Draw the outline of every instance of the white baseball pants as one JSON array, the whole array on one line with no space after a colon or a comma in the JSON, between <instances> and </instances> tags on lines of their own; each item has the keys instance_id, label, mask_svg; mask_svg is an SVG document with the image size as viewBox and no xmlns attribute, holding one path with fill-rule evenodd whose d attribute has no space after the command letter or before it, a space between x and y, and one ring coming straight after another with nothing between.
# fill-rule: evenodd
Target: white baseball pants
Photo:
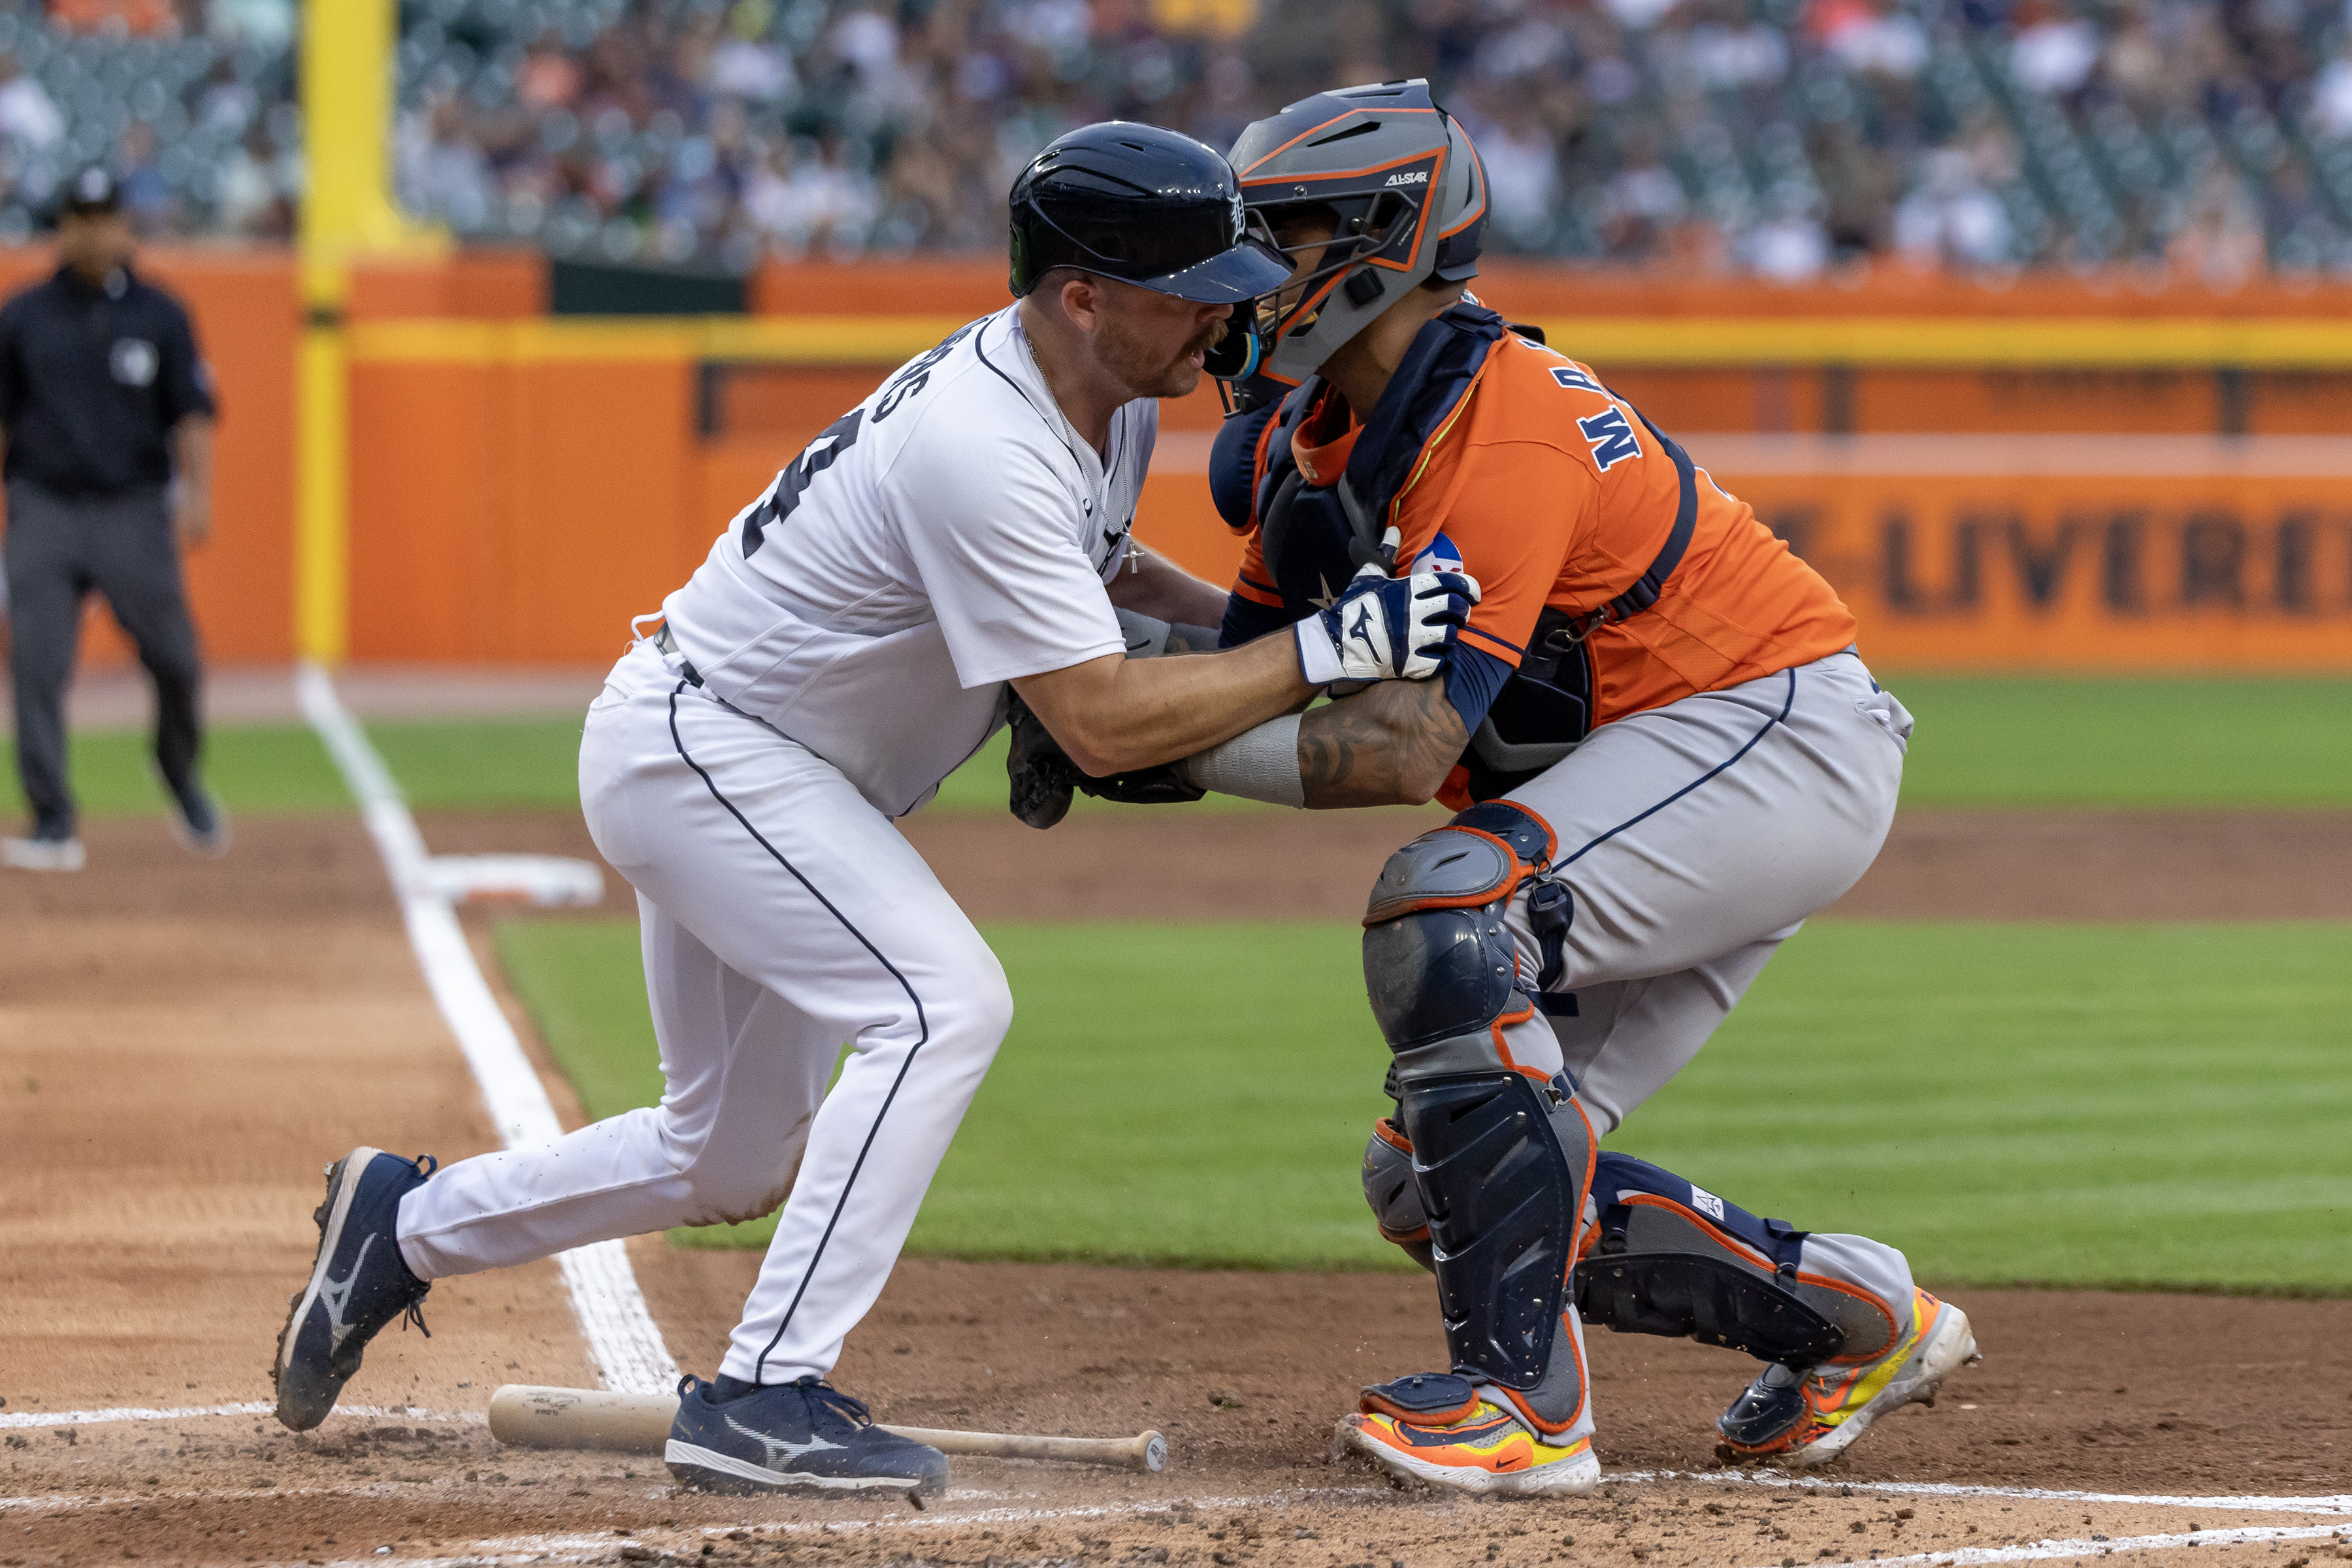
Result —
<instances>
[{"instance_id":1,"label":"white baseball pants","mask_svg":"<svg viewBox=\"0 0 2352 1568\"><path fill-rule=\"evenodd\" d=\"M939 1163L1011 1022L1012 1000L1000 963L904 837L832 766L768 725L700 694L642 643L621 659L588 715L580 762L583 813L600 853L638 889L646 976L667 1089L661 1105L604 1120L541 1147L489 1153L450 1165L404 1200L399 1240L411 1268L427 1279L526 1261L595 1240L759 1215L783 1201L777 1231L720 1371L767 1384L830 1373L845 1335L878 1296ZM850 1051L831 1094L825 1087L845 1042Z\"/></svg>"}]
</instances>

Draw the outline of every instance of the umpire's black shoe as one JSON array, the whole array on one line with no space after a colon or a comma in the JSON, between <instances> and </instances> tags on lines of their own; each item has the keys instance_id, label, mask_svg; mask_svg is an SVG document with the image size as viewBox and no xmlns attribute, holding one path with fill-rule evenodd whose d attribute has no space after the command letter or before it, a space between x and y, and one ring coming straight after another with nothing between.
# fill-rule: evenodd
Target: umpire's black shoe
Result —
<instances>
[{"instance_id":1,"label":"umpire's black shoe","mask_svg":"<svg viewBox=\"0 0 2352 1568\"><path fill-rule=\"evenodd\" d=\"M343 1385L361 1365L364 1347L378 1331L404 1314L424 1330L420 1306L430 1286L412 1273L399 1251L395 1232L400 1200L431 1175L436 1163L430 1155L412 1161L361 1146L327 1169L327 1197L314 1214L321 1237L307 1289L289 1299L293 1310L279 1338L274 1370L278 1419L297 1432L317 1426L331 1412Z\"/></svg>"},{"instance_id":2,"label":"umpire's black shoe","mask_svg":"<svg viewBox=\"0 0 2352 1568\"><path fill-rule=\"evenodd\" d=\"M753 1388L727 1398L719 1386L689 1375L680 1380L680 1406L664 1453L672 1475L685 1486L736 1494L787 1490L894 1490L926 1496L944 1491L948 1477L947 1457L939 1450L891 1433L872 1422L866 1405L813 1377Z\"/></svg>"},{"instance_id":3,"label":"umpire's black shoe","mask_svg":"<svg viewBox=\"0 0 2352 1568\"><path fill-rule=\"evenodd\" d=\"M156 773L173 805L169 823L175 837L189 853L201 858L216 858L227 854L232 837L228 815L200 782L192 775L184 784L174 785L162 777L160 768Z\"/></svg>"}]
</instances>

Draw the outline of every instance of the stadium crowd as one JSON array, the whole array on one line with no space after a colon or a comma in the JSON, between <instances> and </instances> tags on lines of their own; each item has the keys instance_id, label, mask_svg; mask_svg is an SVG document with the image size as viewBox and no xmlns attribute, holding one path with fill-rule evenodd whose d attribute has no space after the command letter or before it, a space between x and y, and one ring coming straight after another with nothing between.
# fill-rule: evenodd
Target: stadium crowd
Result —
<instances>
[{"instance_id":1,"label":"stadium crowd","mask_svg":"<svg viewBox=\"0 0 2352 1568\"><path fill-rule=\"evenodd\" d=\"M2352 0L402 0L395 183L405 204L469 237L535 240L561 257L747 267L762 253L847 255L1000 247L1003 193L1024 159L1066 127L1111 116L1153 121L1227 146L1248 121L1320 86L1423 74L1473 129L1490 172L1496 249L1800 281L1876 259L1927 270L2129 265L2228 287L2259 273L2352 272ZM289 0L56 0L0 9L0 239L29 233L75 165L109 161L151 232L284 236L302 182Z\"/></svg>"}]
</instances>

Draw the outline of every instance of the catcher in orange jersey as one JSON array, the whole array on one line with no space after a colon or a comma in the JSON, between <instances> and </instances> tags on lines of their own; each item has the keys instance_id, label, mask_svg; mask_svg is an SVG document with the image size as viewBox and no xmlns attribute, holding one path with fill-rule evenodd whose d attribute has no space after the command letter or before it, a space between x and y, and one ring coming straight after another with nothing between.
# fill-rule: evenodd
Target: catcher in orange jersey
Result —
<instances>
[{"instance_id":1,"label":"catcher in orange jersey","mask_svg":"<svg viewBox=\"0 0 2352 1568\"><path fill-rule=\"evenodd\" d=\"M1362 1175L1381 1231L1435 1271L1451 1363L1367 1389L1347 1436L1392 1473L1470 1491L1582 1492L1599 1479L1580 1326L1696 1338L1765 1363L1717 1423L1727 1454L1805 1467L1833 1458L1881 1415L1932 1394L1976 1349L1966 1315L1918 1288L1893 1247L1755 1216L1671 1172L1598 1148L1601 1141L1694 1057L1785 939L1863 875L1889 828L1912 719L1857 657L1854 619L1830 586L1594 373L1466 294L1486 210L1482 169L1461 129L1412 81L1322 93L1249 127L1232 153L1248 210L1294 266L1290 285L1259 305L1252 342L1223 355L1261 403L1226 421L1211 472L1221 511L1248 543L1217 640L1231 646L1272 633L1334 601L1356 574L1447 568L1482 589L1440 680L1383 683L1270 722L1178 765L1184 784L1319 809L1442 799L1460 815L1396 851L1370 896L1363 959L1373 1013L1394 1055L1387 1087L1398 1106L1370 1141Z\"/></svg>"}]
</instances>

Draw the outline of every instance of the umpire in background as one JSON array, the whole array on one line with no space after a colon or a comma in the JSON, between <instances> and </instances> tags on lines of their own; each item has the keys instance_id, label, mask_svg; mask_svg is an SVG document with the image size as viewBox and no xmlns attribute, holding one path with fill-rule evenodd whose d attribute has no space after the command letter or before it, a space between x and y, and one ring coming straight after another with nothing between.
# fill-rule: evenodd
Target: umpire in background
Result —
<instances>
[{"instance_id":1,"label":"umpire in background","mask_svg":"<svg viewBox=\"0 0 2352 1568\"><path fill-rule=\"evenodd\" d=\"M131 273L132 237L110 174L91 167L73 179L58 219L59 271L0 305L0 435L8 508L5 550L18 767L34 818L32 837L0 843L0 860L19 869L72 871L85 863L67 776L63 698L75 661L83 597L93 589L104 595L155 685L154 766L175 807L174 828L192 853L216 857L228 847L228 822L198 778L200 662L183 584L179 543L201 544L209 533L214 404L187 313L175 300Z\"/></svg>"}]
</instances>

